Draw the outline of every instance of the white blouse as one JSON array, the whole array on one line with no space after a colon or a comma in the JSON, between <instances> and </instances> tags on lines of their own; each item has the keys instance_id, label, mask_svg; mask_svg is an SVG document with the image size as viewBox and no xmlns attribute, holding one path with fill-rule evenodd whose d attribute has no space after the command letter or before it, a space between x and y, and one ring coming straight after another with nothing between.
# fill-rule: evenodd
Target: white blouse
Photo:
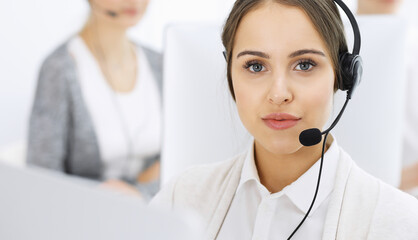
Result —
<instances>
[{"instance_id":1,"label":"white blouse","mask_svg":"<svg viewBox=\"0 0 418 240\"><path fill-rule=\"evenodd\" d=\"M247 240L287 239L298 225L305 215L309 208L315 192L320 164L319 160L306 172L294 182L286 187L282 191L275 193L270 193L260 182L254 159L254 154L248 154L245 160L241 175L241 178L230 208L218 236L217 240L225 240L234 239ZM304 240L309 239L321 239L323 233L324 225L331 193L333 189L337 168L339 156L338 146L335 140L325 154L320 186L315 203L308 217L292 238ZM254 153L253 149L250 150Z\"/></svg>"},{"instance_id":2,"label":"white blouse","mask_svg":"<svg viewBox=\"0 0 418 240\"><path fill-rule=\"evenodd\" d=\"M268 194L261 195L258 188L254 190L256 196L245 201L244 195L250 196L251 186L258 185L257 181L246 178L242 168L247 161L247 173L252 159L253 151L247 151L225 161L190 168L178 177L166 184L150 203L151 207L167 207L176 211L187 209L194 211L201 217L205 230L203 239L272 239L279 240L286 239L302 219L307 208L312 199L317 177L317 165L315 165L290 186L275 194ZM418 203L417 199L383 182L360 169L351 158L334 140L325 156L321 184L315 205L311 214L292 239L355 240L359 239L378 240L408 239L413 240L418 239ZM243 183L237 190L242 178Z\"/></svg>"},{"instance_id":3,"label":"white blouse","mask_svg":"<svg viewBox=\"0 0 418 240\"><path fill-rule=\"evenodd\" d=\"M109 86L96 60L82 39L78 35L70 41L68 46L69 52L75 59L78 77L84 100L92 121L98 141L101 156L105 166L104 179L121 178L136 179L137 175L144 170L145 159L159 153L161 148L161 133L162 115L160 95L152 70L144 53L140 47L135 48L138 61L138 72L136 84L133 90L128 93L117 93ZM132 155L132 160L128 157Z\"/></svg>"}]
</instances>

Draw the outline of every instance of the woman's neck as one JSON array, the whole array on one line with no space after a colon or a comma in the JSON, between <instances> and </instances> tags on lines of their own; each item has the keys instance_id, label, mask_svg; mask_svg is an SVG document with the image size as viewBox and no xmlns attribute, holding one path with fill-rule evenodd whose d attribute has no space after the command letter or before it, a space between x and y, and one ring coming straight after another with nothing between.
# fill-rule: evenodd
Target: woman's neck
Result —
<instances>
[{"instance_id":1,"label":"woman's neck","mask_svg":"<svg viewBox=\"0 0 418 240\"><path fill-rule=\"evenodd\" d=\"M256 141L254 148L254 156L257 169L261 183L272 193L278 192L295 181L315 164L315 163L321 156L323 142L311 147L302 147L295 153L284 155L276 155L264 148ZM332 140L329 135L327 147Z\"/></svg>"},{"instance_id":2,"label":"woman's neck","mask_svg":"<svg viewBox=\"0 0 418 240\"><path fill-rule=\"evenodd\" d=\"M105 58L108 63L120 63L124 61L127 57L132 55L132 45L127 37L126 33L126 29L107 22L102 22L97 18L91 17L80 33L81 38L83 39L89 48L97 58Z\"/></svg>"},{"instance_id":3,"label":"woman's neck","mask_svg":"<svg viewBox=\"0 0 418 240\"><path fill-rule=\"evenodd\" d=\"M102 19L91 17L90 19L80 33L80 35L97 61L104 76L106 81L114 91L127 93L132 91L135 86L138 74L137 66L136 51L134 45L129 40L126 35L126 29L120 27L110 22L106 22Z\"/></svg>"}]
</instances>

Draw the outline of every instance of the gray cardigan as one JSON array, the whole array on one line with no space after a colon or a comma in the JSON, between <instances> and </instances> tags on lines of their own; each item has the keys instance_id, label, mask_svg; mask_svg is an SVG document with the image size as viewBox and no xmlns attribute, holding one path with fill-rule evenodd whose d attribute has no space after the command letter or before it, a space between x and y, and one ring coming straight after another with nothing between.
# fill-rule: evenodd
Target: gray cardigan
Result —
<instances>
[{"instance_id":1,"label":"gray cardigan","mask_svg":"<svg viewBox=\"0 0 418 240\"><path fill-rule=\"evenodd\" d=\"M29 124L27 163L59 171L92 179L101 180L104 171L99 149L98 142L91 118L85 104L77 77L75 63L67 48L68 42L66 42L46 58L40 70L37 87ZM143 48L145 54L150 64L160 90L162 89L162 56L151 50ZM158 182L148 186L138 185L144 194L151 196L155 194L158 189ZM147 159L146 167L158 160L160 156L156 156L151 159Z\"/></svg>"}]
</instances>

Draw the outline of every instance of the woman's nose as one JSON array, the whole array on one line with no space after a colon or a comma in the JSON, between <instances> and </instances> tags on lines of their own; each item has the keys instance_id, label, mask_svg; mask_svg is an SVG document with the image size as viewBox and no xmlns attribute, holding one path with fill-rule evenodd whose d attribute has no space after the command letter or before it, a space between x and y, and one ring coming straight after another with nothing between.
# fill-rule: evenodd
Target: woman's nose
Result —
<instances>
[{"instance_id":1,"label":"woman's nose","mask_svg":"<svg viewBox=\"0 0 418 240\"><path fill-rule=\"evenodd\" d=\"M278 105L291 102L293 99L293 95L289 85L289 83L285 76L279 76L281 77L276 77L272 82L271 86L268 93L268 101L273 104Z\"/></svg>"}]
</instances>

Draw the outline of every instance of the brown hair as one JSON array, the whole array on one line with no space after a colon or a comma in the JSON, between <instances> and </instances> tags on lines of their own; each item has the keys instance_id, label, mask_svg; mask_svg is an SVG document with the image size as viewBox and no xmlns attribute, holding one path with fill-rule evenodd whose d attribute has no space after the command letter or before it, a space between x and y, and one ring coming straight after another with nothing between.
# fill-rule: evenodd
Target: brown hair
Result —
<instances>
[{"instance_id":1,"label":"brown hair","mask_svg":"<svg viewBox=\"0 0 418 240\"><path fill-rule=\"evenodd\" d=\"M234 5L224 26L222 36L222 41L226 52L227 68L227 78L230 91L233 98L235 101L235 95L233 90L233 86L231 74L232 52L235 41L235 35L242 18L251 11L261 6L268 1L290 6L294 6L300 8L308 15L325 44L330 55L336 77L335 80L334 89L337 90L337 79L340 75L339 66L339 55L348 51L344 31L344 29L338 9L333 0L237 0Z\"/></svg>"}]
</instances>

